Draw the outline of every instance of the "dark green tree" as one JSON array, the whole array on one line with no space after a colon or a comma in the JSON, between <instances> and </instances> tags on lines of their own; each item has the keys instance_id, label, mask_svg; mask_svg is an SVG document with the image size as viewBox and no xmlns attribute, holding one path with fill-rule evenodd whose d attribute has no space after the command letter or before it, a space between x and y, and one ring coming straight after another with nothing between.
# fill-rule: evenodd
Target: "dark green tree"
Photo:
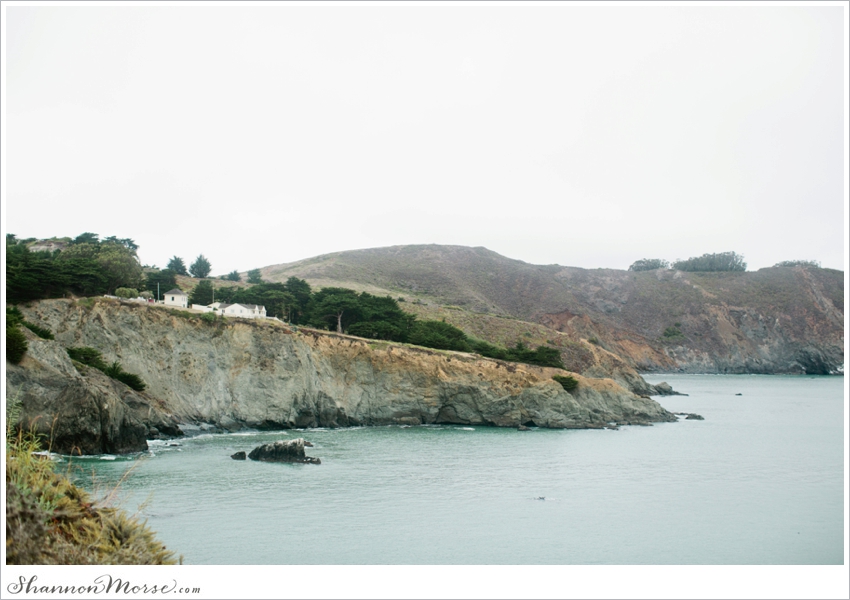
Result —
<instances>
[{"instance_id":1,"label":"dark green tree","mask_svg":"<svg viewBox=\"0 0 850 600\"><path fill-rule=\"evenodd\" d=\"M362 313L357 293L350 289L331 287L321 289L314 295L311 313L311 323L319 327L325 327L329 329L334 329L341 334L349 325L359 320Z\"/></svg>"},{"instance_id":2,"label":"dark green tree","mask_svg":"<svg viewBox=\"0 0 850 600\"><path fill-rule=\"evenodd\" d=\"M411 344L440 349L463 351L469 351L470 347L468 339L463 331L443 321L426 320L414 322L408 339Z\"/></svg>"},{"instance_id":3,"label":"dark green tree","mask_svg":"<svg viewBox=\"0 0 850 600\"><path fill-rule=\"evenodd\" d=\"M705 254L699 257L692 257L686 260L681 260L674 262L673 268L683 271L692 272L702 272L733 271L741 272L746 271L747 264L744 260L744 257L733 252L725 252L714 254Z\"/></svg>"},{"instance_id":4,"label":"dark green tree","mask_svg":"<svg viewBox=\"0 0 850 600\"><path fill-rule=\"evenodd\" d=\"M201 280L190 293L189 298L189 304L210 305L213 301L213 287L210 281L206 280Z\"/></svg>"},{"instance_id":5,"label":"dark green tree","mask_svg":"<svg viewBox=\"0 0 850 600\"><path fill-rule=\"evenodd\" d=\"M235 270L222 277L223 280L232 281L238 282L241 281L241 277L237 270Z\"/></svg>"},{"instance_id":6,"label":"dark green tree","mask_svg":"<svg viewBox=\"0 0 850 600\"><path fill-rule=\"evenodd\" d=\"M253 269L248 271L247 275L248 277L247 282L253 284L259 284L263 283L260 269Z\"/></svg>"},{"instance_id":7,"label":"dark green tree","mask_svg":"<svg viewBox=\"0 0 850 600\"><path fill-rule=\"evenodd\" d=\"M208 276L211 270L211 264L202 254L197 257L195 262L190 266L189 270L192 277L199 278L204 278Z\"/></svg>"},{"instance_id":8,"label":"dark green tree","mask_svg":"<svg viewBox=\"0 0 850 600\"><path fill-rule=\"evenodd\" d=\"M108 291L112 294L116 288L121 287L137 288L141 286L144 280L143 270L133 251L122 245L112 244L110 245L102 245L95 259L102 272L106 278Z\"/></svg>"},{"instance_id":9,"label":"dark green tree","mask_svg":"<svg viewBox=\"0 0 850 600\"><path fill-rule=\"evenodd\" d=\"M661 269L666 269L670 266L668 261L661 259L642 259L635 262L629 267L628 271L643 271Z\"/></svg>"},{"instance_id":10,"label":"dark green tree","mask_svg":"<svg viewBox=\"0 0 850 600\"><path fill-rule=\"evenodd\" d=\"M72 240L71 243L72 245L83 244L99 244L99 235L94 233L86 232L81 234Z\"/></svg>"},{"instance_id":11,"label":"dark green tree","mask_svg":"<svg viewBox=\"0 0 850 600\"><path fill-rule=\"evenodd\" d=\"M166 292L177 286L175 272L169 269L166 269L158 271L154 271L147 273L145 287L148 291L156 296L157 292L161 295L155 299L160 300L162 295Z\"/></svg>"},{"instance_id":12,"label":"dark green tree","mask_svg":"<svg viewBox=\"0 0 850 600\"><path fill-rule=\"evenodd\" d=\"M7 322L6 331L6 359L15 364L20 363L28 348L26 337L17 325L9 325Z\"/></svg>"},{"instance_id":13,"label":"dark green tree","mask_svg":"<svg viewBox=\"0 0 850 600\"><path fill-rule=\"evenodd\" d=\"M139 246L132 239L128 238L118 238L115 236L109 236L101 242L104 244L115 244L121 246L130 250L134 253L138 250Z\"/></svg>"},{"instance_id":14,"label":"dark green tree","mask_svg":"<svg viewBox=\"0 0 850 600\"><path fill-rule=\"evenodd\" d=\"M305 318L309 313L313 295L311 287L305 280L294 277L289 277L285 283L283 290L293 295L296 300L296 305L290 307L289 321L293 323L302 323Z\"/></svg>"},{"instance_id":15,"label":"dark green tree","mask_svg":"<svg viewBox=\"0 0 850 600\"><path fill-rule=\"evenodd\" d=\"M189 276L183 259L174 255L169 261L166 268L171 271L179 275Z\"/></svg>"}]
</instances>

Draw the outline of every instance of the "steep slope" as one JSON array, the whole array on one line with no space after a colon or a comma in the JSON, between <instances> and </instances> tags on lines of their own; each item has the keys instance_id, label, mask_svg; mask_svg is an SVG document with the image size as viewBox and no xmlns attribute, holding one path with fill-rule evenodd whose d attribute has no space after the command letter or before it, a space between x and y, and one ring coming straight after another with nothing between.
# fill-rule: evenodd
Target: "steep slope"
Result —
<instances>
[{"instance_id":1,"label":"steep slope","mask_svg":"<svg viewBox=\"0 0 850 600\"><path fill-rule=\"evenodd\" d=\"M633 394L611 380L589 379L577 375L578 389L568 392L551 378L562 370L507 363L462 353L437 351L303 329L293 330L276 322L235 319L209 324L184 311L101 299L96 301L46 300L22 309L27 319L51 327L59 345L96 347L109 360L120 360L125 369L140 375L153 395L181 422L208 423L230 430L246 427L273 429L299 427L437 423L479 424L509 426L524 424L562 428L599 428L611 423L649 423L676 419L653 400Z\"/></svg>"},{"instance_id":2,"label":"steep slope","mask_svg":"<svg viewBox=\"0 0 850 600\"><path fill-rule=\"evenodd\" d=\"M829 269L786 267L739 273L687 273L670 270L635 272L606 269L591 270L553 265L540 266L509 259L483 248L432 245L428 246L400 246L337 253L262 269L265 279L279 281L295 275L317 286L335 285L422 301L429 305L458 307L469 313L483 313L535 322L567 335L572 341L592 340L636 369L647 371L679 370L692 372L829 373L843 365L843 272Z\"/></svg>"}]
</instances>

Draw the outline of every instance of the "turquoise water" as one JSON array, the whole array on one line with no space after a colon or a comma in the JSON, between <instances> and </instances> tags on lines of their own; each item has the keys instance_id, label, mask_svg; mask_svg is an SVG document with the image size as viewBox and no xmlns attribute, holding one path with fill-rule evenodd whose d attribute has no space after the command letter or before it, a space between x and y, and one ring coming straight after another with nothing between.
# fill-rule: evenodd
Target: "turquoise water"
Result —
<instances>
[{"instance_id":1,"label":"turquoise water","mask_svg":"<svg viewBox=\"0 0 850 600\"><path fill-rule=\"evenodd\" d=\"M690 396L657 398L667 410L700 413L705 420L606 430L534 430L526 432L500 428L443 426L362 428L206 435L176 441L180 447L155 443L147 456L75 459L78 482L90 489L108 490L133 466L120 487L121 504L132 512L138 508L168 547L184 555L185 564L835 564L843 563L843 494L844 402L842 377L664 375L646 377L652 384L664 380ZM232 461L230 454L270 441L300 437L313 443L307 454L322 458L321 466Z\"/></svg>"}]
</instances>

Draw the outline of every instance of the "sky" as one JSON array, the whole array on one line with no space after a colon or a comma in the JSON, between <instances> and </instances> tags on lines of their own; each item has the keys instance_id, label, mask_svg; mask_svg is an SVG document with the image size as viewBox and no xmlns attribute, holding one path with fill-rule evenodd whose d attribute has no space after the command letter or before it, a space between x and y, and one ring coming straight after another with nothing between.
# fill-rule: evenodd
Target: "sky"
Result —
<instances>
[{"instance_id":1,"label":"sky","mask_svg":"<svg viewBox=\"0 0 850 600\"><path fill-rule=\"evenodd\" d=\"M330 252L405 244L478 245L528 263L624 269L640 258L680 259L729 250L742 254L752 270L795 259L817 260L825 267L844 269L847 212L844 3L823 6L619 5L295 5L118 5L5 5L3 231L25 237L75 236L86 231L136 240L142 264L162 267L176 254L189 264L201 253L211 261L213 276L294 261Z\"/></svg>"}]
</instances>

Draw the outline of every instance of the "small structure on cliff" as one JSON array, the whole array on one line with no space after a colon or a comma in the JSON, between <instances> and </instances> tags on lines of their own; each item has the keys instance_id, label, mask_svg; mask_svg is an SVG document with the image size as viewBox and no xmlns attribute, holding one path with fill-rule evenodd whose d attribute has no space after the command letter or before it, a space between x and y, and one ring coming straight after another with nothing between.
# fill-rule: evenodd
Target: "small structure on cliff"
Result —
<instances>
[{"instance_id":1,"label":"small structure on cliff","mask_svg":"<svg viewBox=\"0 0 850 600\"><path fill-rule=\"evenodd\" d=\"M184 308L188 308L188 295L178 288L174 288L164 294L164 304L168 306L174 306Z\"/></svg>"}]
</instances>

